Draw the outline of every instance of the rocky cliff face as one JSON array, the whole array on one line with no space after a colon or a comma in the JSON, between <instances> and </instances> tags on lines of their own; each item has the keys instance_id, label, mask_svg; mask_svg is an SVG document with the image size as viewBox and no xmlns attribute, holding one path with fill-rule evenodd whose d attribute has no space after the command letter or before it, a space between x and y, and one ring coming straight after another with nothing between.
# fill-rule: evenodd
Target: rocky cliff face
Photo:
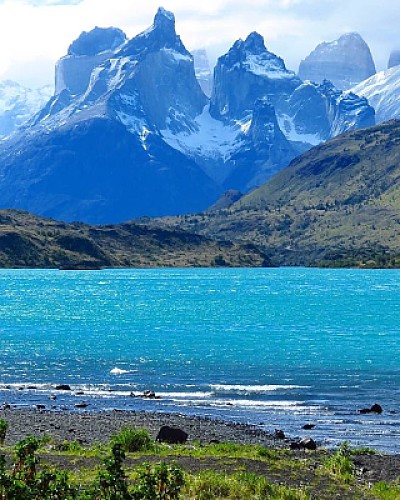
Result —
<instances>
[{"instance_id":1,"label":"rocky cliff face","mask_svg":"<svg viewBox=\"0 0 400 500\"><path fill-rule=\"evenodd\" d=\"M299 69L299 77L304 80L309 80L320 84L324 80L330 80L338 89L347 90L376 73L375 65L369 47L360 35L356 33L349 33L332 42L323 42L301 62Z\"/></svg>"},{"instance_id":2,"label":"rocky cliff face","mask_svg":"<svg viewBox=\"0 0 400 500\"><path fill-rule=\"evenodd\" d=\"M257 33L253 32L244 40L237 40L227 54L219 58L215 69L214 86L211 101L210 113L214 118L226 121L240 120L252 114L255 101L261 97L267 97L272 105L278 106L302 83L293 72L287 70L283 60L266 49L263 37Z\"/></svg>"},{"instance_id":3,"label":"rocky cliff face","mask_svg":"<svg viewBox=\"0 0 400 500\"><path fill-rule=\"evenodd\" d=\"M63 57L57 62L55 74L55 93L59 94L66 89L71 95L81 94L87 89L93 69L100 65L112 56L113 52L126 41L126 35L120 30L116 28L101 28L97 27L89 32L84 32L70 45L67 55Z\"/></svg>"},{"instance_id":4,"label":"rocky cliff face","mask_svg":"<svg viewBox=\"0 0 400 500\"><path fill-rule=\"evenodd\" d=\"M290 162L297 154L296 150L287 139L279 127L274 107L267 98L255 101L251 122L249 128L243 135L243 143L231 156L229 160L232 166L231 173L224 182L224 186L228 189L241 189L247 191L261 185Z\"/></svg>"},{"instance_id":5,"label":"rocky cliff face","mask_svg":"<svg viewBox=\"0 0 400 500\"><path fill-rule=\"evenodd\" d=\"M388 63L388 69L393 68L391 67L399 66L400 64L400 50L395 50L391 52L390 57Z\"/></svg>"},{"instance_id":6,"label":"rocky cliff face","mask_svg":"<svg viewBox=\"0 0 400 500\"><path fill-rule=\"evenodd\" d=\"M287 116L282 119L283 130L287 125L284 118L289 119L289 128L291 126L292 138L297 136L307 138L312 142L314 138L320 142L327 140L347 131L375 125L375 115L374 110L368 103L367 99L350 92L344 93L336 89L331 82L325 81L320 85L309 82L303 84L297 88L288 101Z\"/></svg>"}]
</instances>

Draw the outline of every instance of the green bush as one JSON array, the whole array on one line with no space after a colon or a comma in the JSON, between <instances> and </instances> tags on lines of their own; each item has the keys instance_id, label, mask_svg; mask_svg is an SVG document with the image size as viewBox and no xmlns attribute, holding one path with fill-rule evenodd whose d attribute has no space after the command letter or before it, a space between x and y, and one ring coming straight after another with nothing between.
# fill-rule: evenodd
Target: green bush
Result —
<instances>
[{"instance_id":1,"label":"green bush","mask_svg":"<svg viewBox=\"0 0 400 500\"><path fill-rule=\"evenodd\" d=\"M144 464L137 470L137 474L135 480L135 485L132 492L132 499L137 500L174 500L179 498L181 489L185 485L184 476L182 470L178 467L162 463L152 467L148 464Z\"/></svg>"},{"instance_id":2,"label":"green bush","mask_svg":"<svg viewBox=\"0 0 400 500\"><path fill-rule=\"evenodd\" d=\"M40 440L33 436L29 436L16 445L15 450L13 470L9 474L6 469L6 460L4 455L0 456L0 498L4 500L45 500L49 499L60 500L72 500L78 498L78 492L76 488L72 486L67 473L55 470L49 470L45 468L37 475L36 466L39 461L35 454L40 445Z\"/></svg>"},{"instance_id":3,"label":"green bush","mask_svg":"<svg viewBox=\"0 0 400 500\"><path fill-rule=\"evenodd\" d=\"M121 444L119 443L114 443L111 451L111 455L104 460L105 470L100 471L96 482L89 493L88 498L98 499L121 500L131 500L132 498L128 491L128 484L125 472L122 467L123 462L125 459L125 453Z\"/></svg>"},{"instance_id":4,"label":"green bush","mask_svg":"<svg viewBox=\"0 0 400 500\"><path fill-rule=\"evenodd\" d=\"M0 419L0 444L3 445L5 441L7 429L8 429L8 422L1 418Z\"/></svg>"},{"instance_id":5,"label":"green bush","mask_svg":"<svg viewBox=\"0 0 400 500\"><path fill-rule=\"evenodd\" d=\"M348 442L344 442L340 447L331 457L326 460L324 465L326 470L334 476L347 482L354 478L354 465L350 457L351 451Z\"/></svg>"},{"instance_id":6,"label":"green bush","mask_svg":"<svg viewBox=\"0 0 400 500\"><path fill-rule=\"evenodd\" d=\"M134 452L148 450L152 448L153 442L147 430L141 429L137 429L133 427L124 427L117 434L112 437L112 443L119 443L123 448L127 452Z\"/></svg>"}]
</instances>

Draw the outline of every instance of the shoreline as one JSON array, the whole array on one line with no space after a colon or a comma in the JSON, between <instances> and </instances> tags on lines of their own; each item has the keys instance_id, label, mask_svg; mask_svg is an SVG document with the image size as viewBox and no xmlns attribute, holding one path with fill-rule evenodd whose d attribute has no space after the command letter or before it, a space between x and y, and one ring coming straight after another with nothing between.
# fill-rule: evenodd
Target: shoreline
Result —
<instances>
[{"instance_id":1,"label":"shoreline","mask_svg":"<svg viewBox=\"0 0 400 500\"><path fill-rule=\"evenodd\" d=\"M111 436L116 433L124 426L132 426L147 429L154 439L161 427L165 425L182 429L188 434L188 443L198 442L205 444L215 441L249 445L257 444L272 448L281 448L289 446L290 439L282 440L254 425L227 421L201 416L192 416L179 413L170 413L143 411L131 411L119 410L100 412L79 412L25 409L1 409L0 417L7 421L9 425L5 443L12 445L30 434L40 437L50 436L57 441L78 441L84 445L91 445L95 443L108 442Z\"/></svg>"}]
</instances>

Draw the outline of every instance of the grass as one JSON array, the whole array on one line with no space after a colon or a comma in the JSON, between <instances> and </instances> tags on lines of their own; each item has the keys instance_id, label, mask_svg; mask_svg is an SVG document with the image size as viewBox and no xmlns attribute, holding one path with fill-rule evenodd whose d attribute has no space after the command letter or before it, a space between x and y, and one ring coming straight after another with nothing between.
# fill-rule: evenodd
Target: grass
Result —
<instances>
[{"instance_id":1,"label":"grass","mask_svg":"<svg viewBox=\"0 0 400 500\"><path fill-rule=\"evenodd\" d=\"M144 429L137 429L134 427L129 427L129 426L121 429L117 434L112 437L112 443L118 443L122 445L123 449L127 452L131 452L148 451L153 449L154 443L148 431Z\"/></svg>"},{"instance_id":2,"label":"grass","mask_svg":"<svg viewBox=\"0 0 400 500\"><path fill-rule=\"evenodd\" d=\"M373 494L378 498L384 500L398 500L400 497L400 484L391 484L384 482L379 482L373 485L372 490Z\"/></svg>"},{"instance_id":3,"label":"grass","mask_svg":"<svg viewBox=\"0 0 400 500\"><path fill-rule=\"evenodd\" d=\"M58 444L46 437L40 441L39 455L41 459L40 463L51 468L58 467L69 472L71 484L85 488L89 487L99 476L99 472L112 446L118 443L124 448L130 450L123 466L129 482L133 485L140 474L145 478L143 462L148 462L147 469L156 467L162 461L169 467L185 470L182 497L188 500L216 500L220 499L251 500L263 499L292 500L344 498L376 498L384 500L394 500L400 498L400 487L398 483L379 482L369 487L356 479L352 458L356 455L371 455L375 452L369 448L351 449L345 442L334 454L324 450L313 452L294 452L282 449L270 449L257 445L241 445L229 443L212 444L203 446L199 443L172 446L154 442L145 430L129 427L123 429L113 437L111 443L86 447L75 441L65 441ZM8 456L12 455L12 449L2 447Z\"/></svg>"},{"instance_id":4,"label":"grass","mask_svg":"<svg viewBox=\"0 0 400 500\"><path fill-rule=\"evenodd\" d=\"M327 472L331 474L337 479L339 479L345 483L348 483L354 479L354 465L350 457L351 450L350 449L347 442L344 442L337 451L332 454L324 463L324 467Z\"/></svg>"},{"instance_id":5,"label":"grass","mask_svg":"<svg viewBox=\"0 0 400 500\"><path fill-rule=\"evenodd\" d=\"M256 500L260 499L300 500L304 500L310 498L305 492L284 486L271 484L262 476L250 473L242 472L230 475L220 473L212 470L208 470L190 478L184 492L185 498L201 500L226 499L252 499Z\"/></svg>"}]
</instances>

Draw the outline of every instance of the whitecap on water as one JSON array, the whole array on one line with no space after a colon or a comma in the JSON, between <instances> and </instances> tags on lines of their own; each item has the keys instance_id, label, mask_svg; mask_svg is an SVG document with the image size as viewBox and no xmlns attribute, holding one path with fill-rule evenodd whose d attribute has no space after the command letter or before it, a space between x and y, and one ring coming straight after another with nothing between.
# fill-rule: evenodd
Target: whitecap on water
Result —
<instances>
[{"instance_id":1,"label":"whitecap on water","mask_svg":"<svg viewBox=\"0 0 400 500\"><path fill-rule=\"evenodd\" d=\"M135 373L138 371L136 370L127 370L116 367L111 370L110 369L110 374L115 375L121 375L126 374Z\"/></svg>"},{"instance_id":2,"label":"whitecap on water","mask_svg":"<svg viewBox=\"0 0 400 500\"><path fill-rule=\"evenodd\" d=\"M272 392L282 390L308 389L310 386L288 385L231 385L217 384L213 384L210 386L212 390L220 392L234 392L259 393Z\"/></svg>"}]
</instances>

